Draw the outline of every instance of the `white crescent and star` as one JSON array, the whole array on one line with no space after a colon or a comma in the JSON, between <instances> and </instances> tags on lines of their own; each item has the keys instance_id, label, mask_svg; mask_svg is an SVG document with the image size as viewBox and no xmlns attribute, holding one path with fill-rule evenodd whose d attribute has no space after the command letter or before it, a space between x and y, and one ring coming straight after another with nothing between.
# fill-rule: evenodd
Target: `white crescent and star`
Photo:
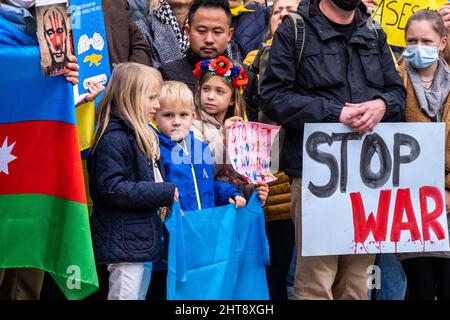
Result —
<instances>
[{"instance_id":1,"label":"white crescent and star","mask_svg":"<svg viewBox=\"0 0 450 320\"><path fill-rule=\"evenodd\" d=\"M3 142L3 144L0 148L0 175L2 172L9 176L8 165L8 164L16 159L17 159L17 157L11 154L12 150L14 147L16 142L15 142L8 146L8 138L7 136Z\"/></svg>"}]
</instances>

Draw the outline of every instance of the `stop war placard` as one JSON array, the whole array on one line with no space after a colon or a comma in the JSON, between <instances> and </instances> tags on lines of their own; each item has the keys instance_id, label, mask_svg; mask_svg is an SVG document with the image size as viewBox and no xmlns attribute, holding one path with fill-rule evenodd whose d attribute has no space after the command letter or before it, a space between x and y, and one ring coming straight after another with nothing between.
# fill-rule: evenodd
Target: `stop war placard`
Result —
<instances>
[{"instance_id":1,"label":"stop war placard","mask_svg":"<svg viewBox=\"0 0 450 320\"><path fill-rule=\"evenodd\" d=\"M443 123L389 123L377 125L374 131L362 136L352 132L350 128L342 124L306 124L304 134L302 188L302 256L311 256L350 254L449 251L449 245L444 186L444 140L445 128Z\"/></svg>"}]
</instances>

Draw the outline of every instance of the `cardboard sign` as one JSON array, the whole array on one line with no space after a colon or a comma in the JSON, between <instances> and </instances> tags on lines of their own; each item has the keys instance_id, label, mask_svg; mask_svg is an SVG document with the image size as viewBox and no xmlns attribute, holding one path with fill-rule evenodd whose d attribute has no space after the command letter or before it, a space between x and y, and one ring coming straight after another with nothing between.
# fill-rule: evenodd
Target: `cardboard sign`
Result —
<instances>
[{"instance_id":1,"label":"cardboard sign","mask_svg":"<svg viewBox=\"0 0 450 320\"><path fill-rule=\"evenodd\" d=\"M404 47L406 46L405 41L405 30L406 24L410 16L415 12L421 9L429 9L438 11L443 4L448 2L444 0L380 0L378 8L374 11L373 16L375 20L379 23L387 34L387 40L389 45Z\"/></svg>"},{"instance_id":2,"label":"cardboard sign","mask_svg":"<svg viewBox=\"0 0 450 320\"><path fill-rule=\"evenodd\" d=\"M228 138L227 147L227 151L234 169L239 173L247 178L253 183L259 181L270 182L278 179L270 172L270 161L272 145L281 127L277 126L254 122L240 122L234 124L229 130L227 134Z\"/></svg>"},{"instance_id":3,"label":"cardboard sign","mask_svg":"<svg viewBox=\"0 0 450 320\"><path fill-rule=\"evenodd\" d=\"M90 81L96 81L105 86L110 76L110 65L106 34L101 0L92 0L87 2L84 0L70 0L72 16L74 50L79 66L79 85L75 88L75 101L78 97L82 97L89 92L88 90Z\"/></svg>"},{"instance_id":4,"label":"cardboard sign","mask_svg":"<svg viewBox=\"0 0 450 320\"><path fill-rule=\"evenodd\" d=\"M66 70L66 66L68 62L67 56L72 54L71 33L71 22L67 12L66 2L59 0L37 1L36 6L37 33L41 56L41 67L44 73L49 76L63 74Z\"/></svg>"},{"instance_id":5,"label":"cardboard sign","mask_svg":"<svg viewBox=\"0 0 450 320\"><path fill-rule=\"evenodd\" d=\"M306 124L304 135L302 189L302 255L309 256L350 254L446 251L450 249L449 245L444 186L444 141L445 125L441 123L388 123L378 124L374 132L362 136L351 132L350 128L341 124Z\"/></svg>"}]
</instances>

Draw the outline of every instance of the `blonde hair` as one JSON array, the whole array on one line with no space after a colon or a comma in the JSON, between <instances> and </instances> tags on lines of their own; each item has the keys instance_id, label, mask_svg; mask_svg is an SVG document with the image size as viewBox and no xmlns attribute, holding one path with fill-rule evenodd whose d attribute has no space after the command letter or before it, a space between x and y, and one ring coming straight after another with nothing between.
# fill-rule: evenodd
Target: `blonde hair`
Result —
<instances>
[{"instance_id":1,"label":"blonde hair","mask_svg":"<svg viewBox=\"0 0 450 320\"><path fill-rule=\"evenodd\" d=\"M165 81L162 87L161 92L159 96L159 101L161 108L172 105L179 106L190 106L194 112L195 111L193 94L186 84L176 81Z\"/></svg>"},{"instance_id":2,"label":"blonde hair","mask_svg":"<svg viewBox=\"0 0 450 320\"><path fill-rule=\"evenodd\" d=\"M149 126L145 113L145 105L147 101L149 91L154 91L159 90L163 82L162 77L159 71L153 68L141 64L129 62L131 63L119 63L115 68L110 79L104 95L99 104L96 111L97 128L94 137L92 148L94 152L97 145L105 132L110 120L112 113L118 116L129 123L133 129L139 147L149 160L152 157L159 158L159 145L157 136Z\"/></svg>"}]
</instances>

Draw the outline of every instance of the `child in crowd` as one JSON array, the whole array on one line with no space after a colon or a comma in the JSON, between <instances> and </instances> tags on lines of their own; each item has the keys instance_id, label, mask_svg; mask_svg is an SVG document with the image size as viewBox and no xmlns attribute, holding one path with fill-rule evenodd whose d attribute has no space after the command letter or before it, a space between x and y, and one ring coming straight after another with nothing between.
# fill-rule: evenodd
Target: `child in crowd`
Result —
<instances>
[{"instance_id":1,"label":"child in crowd","mask_svg":"<svg viewBox=\"0 0 450 320\"><path fill-rule=\"evenodd\" d=\"M226 131L234 122L242 122L246 118L245 101L241 93L248 80L247 74L243 68L237 65L233 65L229 59L223 56L213 59L206 59L197 63L196 67L194 71L194 76L198 78L195 101L198 120L194 120L193 127L194 135L199 139L206 142L212 150L215 164L215 179L221 181L229 182L239 189L245 196L248 200L255 187L248 183L247 179L235 171L232 166L226 151ZM268 194L268 186L266 182L259 181L256 185L256 189L260 200L264 203Z\"/></svg>"},{"instance_id":2,"label":"child in crowd","mask_svg":"<svg viewBox=\"0 0 450 320\"><path fill-rule=\"evenodd\" d=\"M438 13L430 10L424 9L416 12L409 19L406 25L405 33L407 47L403 54L406 59L400 66L400 74L407 90L405 118L407 122L446 122L446 136L445 165L446 170L445 191L447 214L450 208L450 176L448 172L450 167L449 133L450 119L450 102L449 98L450 92L450 69L446 61L449 53L447 33L443 20ZM399 254L407 279L408 293L408 299L450 300L450 252L431 252L429 253L417 253Z\"/></svg>"},{"instance_id":3,"label":"child in crowd","mask_svg":"<svg viewBox=\"0 0 450 320\"><path fill-rule=\"evenodd\" d=\"M231 185L223 182L215 182L212 154L207 144L194 138L193 134L190 130L195 117L193 96L191 91L184 83L173 81L164 82L159 99L160 107L156 114L156 120L153 126L159 136L162 167L166 181L175 183L180 193L180 205L183 210L199 210L224 205L230 203L235 203L237 207L245 206L246 201L238 190Z\"/></svg>"},{"instance_id":4,"label":"child in crowd","mask_svg":"<svg viewBox=\"0 0 450 320\"><path fill-rule=\"evenodd\" d=\"M105 93L97 109L97 128L88 162L90 192L93 200L93 210L91 224L96 264L106 264L109 272L109 285L108 300L144 300L151 278L152 262L158 260L162 255L164 243L161 218L158 212L158 208L172 205L173 201L178 199L178 192L174 184L163 182L157 163L159 156L158 140L152 129L148 126L148 122L154 120L155 111L159 108L158 97L162 84L162 78L158 70L136 63L117 64L113 72Z\"/></svg>"}]
</instances>

